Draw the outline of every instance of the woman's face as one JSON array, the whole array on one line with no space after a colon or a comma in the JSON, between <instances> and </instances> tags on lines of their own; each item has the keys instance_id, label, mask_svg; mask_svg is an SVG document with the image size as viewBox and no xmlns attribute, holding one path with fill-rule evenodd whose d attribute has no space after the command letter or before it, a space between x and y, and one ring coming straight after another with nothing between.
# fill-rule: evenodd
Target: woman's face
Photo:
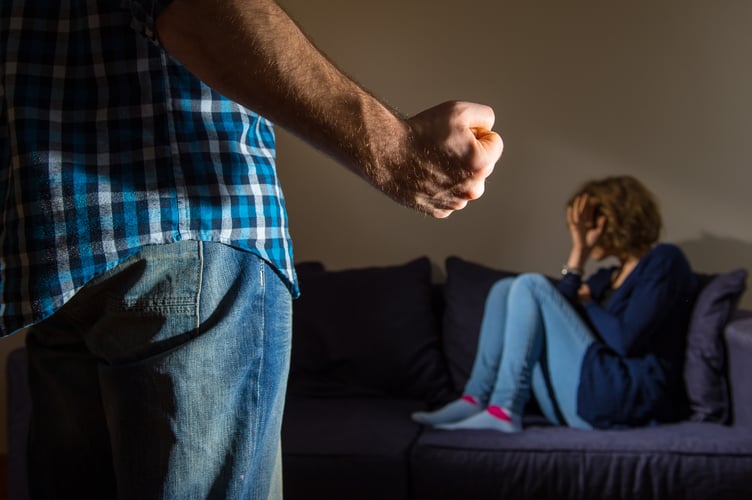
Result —
<instances>
[{"instance_id":1,"label":"woman's face","mask_svg":"<svg viewBox=\"0 0 752 500\"><path fill-rule=\"evenodd\" d=\"M593 260L597 261L601 261L610 256L608 252L601 246L597 244L592 250L590 256Z\"/></svg>"},{"instance_id":2,"label":"woman's face","mask_svg":"<svg viewBox=\"0 0 752 500\"><path fill-rule=\"evenodd\" d=\"M622 251L618 249L605 247L599 244L595 244L597 245L592 249L590 256L592 259L598 262L604 260L608 258L614 257L621 262L624 262L628 257L633 256L640 257L642 256Z\"/></svg>"},{"instance_id":3,"label":"woman's face","mask_svg":"<svg viewBox=\"0 0 752 500\"><path fill-rule=\"evenodd\" d=\"M592 250L590 256L593 260L597 261L601 261L611 257L615 257L619 258L623 253L619 249L607 244L604 245L603 236L598 240Z\"/></svg>"}]
</instances>

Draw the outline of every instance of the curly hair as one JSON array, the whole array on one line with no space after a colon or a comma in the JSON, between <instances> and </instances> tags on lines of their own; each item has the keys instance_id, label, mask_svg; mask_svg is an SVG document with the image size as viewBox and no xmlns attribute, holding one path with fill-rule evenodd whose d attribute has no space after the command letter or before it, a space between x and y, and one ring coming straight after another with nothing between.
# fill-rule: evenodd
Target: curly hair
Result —
<instances>
[{"instance_id":1,"label":"curly hair","mask_svg":"<svg viewBox=\"0 0 752 500\"><path fill-rule=\"evenodd\" d=\"M606 216L606 223L604 231L599 242L600 246L617 252L636 253L648 250L659 238L662 227L662 218L655 196L636 178L629 176L614 176L599 180L593 180L585 183L570 199L567 205L571 205L576 197L583 194L589 195L598 205L596 214Z\"/></svg>"}]
</instances>

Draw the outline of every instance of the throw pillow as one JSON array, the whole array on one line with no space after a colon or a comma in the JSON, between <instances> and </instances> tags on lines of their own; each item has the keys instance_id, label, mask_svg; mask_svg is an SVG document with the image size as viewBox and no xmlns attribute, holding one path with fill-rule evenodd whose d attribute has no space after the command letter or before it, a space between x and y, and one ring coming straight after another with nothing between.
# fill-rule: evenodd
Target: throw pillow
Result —
<instances>
[{"instance_id":1,"label":"throw pillow","mask_svg":"<svg viewBox=\"0 0 752 500\"><path fill-rule=\"evenodd\" d=\"M451 256L446 259L445 308L443 323L443 347L454 389L457 394L462 391L469 377L475 357L486 297L490 289L496 281L508 277L514 276L518 273L496 269Z\"/></svg>"},{"instance_id":2,"label":"throw pillow","mask_svg":"<svg viewBox=\"0 0 752 500\"><path fill-rule=\"evenodd\" d=\"M747 274L745 269L715 275L698 275L702 287L697 297L692 313L688 330L684 375L692 421L726 423L730 414L729 391L726 374L726 358L723 334L724 328L744 291Z\"/></svg>"},{"instance_id":3,"label":"throw pillow","mask_svg":"<svg viewBox=\"0 0 752 500\"><path fill-rule=\"evenodd\" d=\"M440 352L437 313L432 285L430 281L431 266L429 258L423 257L403 265L305 273L300 276L301 297L293 303L293 334L290 391L308 395L342 397L360 396L399 397L431 400L443 397L450 385L444 362Z\"/></svg>"}]
</instances>

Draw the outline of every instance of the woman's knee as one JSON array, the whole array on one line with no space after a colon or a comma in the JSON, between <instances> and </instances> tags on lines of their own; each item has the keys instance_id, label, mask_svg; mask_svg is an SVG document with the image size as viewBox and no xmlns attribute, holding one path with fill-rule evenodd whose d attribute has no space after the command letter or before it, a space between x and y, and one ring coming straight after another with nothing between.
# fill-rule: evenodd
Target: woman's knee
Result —
<instances>
[{"instance_id":1,"label":"woman's knee","mask_svg":"<svg viewBox=\"0 0 752 500\"><path fill-rule=\"evenodd\" d=\"M533 290L542 287L548 287L552 286L548 278L541 274L537 273L525 273L516 277L513 284L513 289L522 289Z\"/></svg>"},{"instance_id":2,"label":"woman's knee","mask_svg":"<svg viewBox=\"0 0 752 500\"><path fill-rule=\"evenodd\" d=\"M498 301L505 300L508 295L510 289L514 282L515 278L511 277L507 278L504 278L497 281L492 285L487 296L487 301L491 301L494 302Z\"/></svg>"}]
</instances>

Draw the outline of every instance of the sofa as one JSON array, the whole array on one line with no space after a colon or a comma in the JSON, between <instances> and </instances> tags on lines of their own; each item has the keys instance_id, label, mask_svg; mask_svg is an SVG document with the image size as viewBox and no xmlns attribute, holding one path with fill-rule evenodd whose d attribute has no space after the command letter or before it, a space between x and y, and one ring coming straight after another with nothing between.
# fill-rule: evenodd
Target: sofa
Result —
<instances>
[{"instance_id":1,"label":"sofa","mask_svg":"<svg viewBox=\"0 0 752 500\"><path fill-rule=\"evenodd\" d=\"M747 280L744 269L715 275L697 275L702 287L696 298L689 330L685 372L687 400L685 417L681 422L626 430L579 430L549 425L532 401L525 410L523 433L510 435L489 431L442 431L420 426L409 419L411 411L435 407L461 394L474 359L485 297L493 282L514 273L450 256L441 269L424 256L402 265L328 271L315 262L298 265L303 296L294 304L293 354L283 429L283 457L286 499L302 499L540 499L752 499L752 311L735 310Z\"/></svg>"},{"instance_id":2,"label":"sofa","mask_svg":"<svg viewBox=\"0 0 752 500\"><path fill-rule=\"evenodd\" d=\"M412 411L435 408L459 395L469 375L475 353L485 297L493 282L516 273L479 264L457 257L449 257L442 268L423 256L404 264L331 271L315 261L296 265L303 293L294 303L292 357L282 435L285 499L301 499L537 499L752 499L752 388L752 311L736 309L746 283L746 270L697 276L700 283L687 336L685 376L686 406L683 421L634 429L585 431L550 425L541 415L533 400L525 407L524 432L508 435L486 430L440 431L416 424L409 418ZM13 351L8 363L10 499L25 497L24 443L28 416L28 395L25 385L25 351Z\"/></svg>"}]
</instances>

